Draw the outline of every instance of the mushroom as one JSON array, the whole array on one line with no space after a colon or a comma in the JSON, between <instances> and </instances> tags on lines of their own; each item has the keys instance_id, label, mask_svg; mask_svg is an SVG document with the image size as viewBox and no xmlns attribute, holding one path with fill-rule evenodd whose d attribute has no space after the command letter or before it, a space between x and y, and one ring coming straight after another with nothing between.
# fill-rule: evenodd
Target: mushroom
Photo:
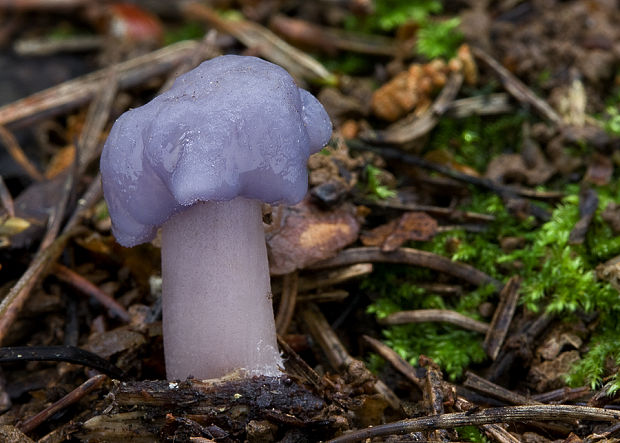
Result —
<instances>
[{"instance_id":1,"label":"mushroom","mask_svg":"<svg viewBox=\"0 0 620 443\"><path fill-rule=\"evenodd\" d=\"M103 149L101 167L104 194L112 221L112 230L119 244L128 247L152 240L162 225L163 326L167 379L183 379L190 376L202 379L220 377L236 370L251 375L278 376L282 362L277 347L261 206L261 202L295 204L307 193L307 157L326 145L331 135L331 122L322 105L308 92L297 87L289 74L279 66L254 57L228 55L215 58L178 77L171 89L141 107L126 112L115 122Z\"/></svg>"}]
</instances>

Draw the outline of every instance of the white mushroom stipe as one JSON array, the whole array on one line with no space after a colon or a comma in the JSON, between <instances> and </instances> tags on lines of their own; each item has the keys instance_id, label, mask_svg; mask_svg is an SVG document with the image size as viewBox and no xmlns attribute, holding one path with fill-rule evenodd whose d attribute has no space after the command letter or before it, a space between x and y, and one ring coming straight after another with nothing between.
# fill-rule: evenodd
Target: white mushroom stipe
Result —
<instances>
[{"instance_id":1,"label":"white mushroom stipe","mask_svg":"<svg viewBox=\"0 0 620 443\"><path fill-rule=\"evenodd\" d=\"M239 197L231 201L198 203L182 213L176 215L165 224L162 231L162 248L168 252L162 258L163 290L163 327L168 379L183 379L190 375L200 379L219 377L238 369L248 374L280 375L281 360L277 349L268 266L260 202Z\"/></svg>"}]
</instances>

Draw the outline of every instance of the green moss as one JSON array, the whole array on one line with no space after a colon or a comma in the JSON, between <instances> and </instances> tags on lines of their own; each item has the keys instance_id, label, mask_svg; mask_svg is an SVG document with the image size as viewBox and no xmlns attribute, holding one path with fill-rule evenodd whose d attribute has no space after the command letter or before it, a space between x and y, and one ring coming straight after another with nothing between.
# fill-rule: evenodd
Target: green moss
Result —
<instances>
[{"instance_id":1,"label":"green moss","mask_svg":"<svg viewBox=\"0 0 620 443\"><path fill-rule=\"evenodd\" d=\"M365 190L368 196L373 199L387 199L396 196L396 191L389 189L386 185L382 184L381 179L382 170L370 164L367 164L365 170L365 174L366 181Z\"/></svg>"},{"instance_id":2,"label":"green moss","mask_svg":"<svg viewBox=\"0 0 620 443\"><path fill-rule=\"evenodd\" d=\"M429 59L441 57L447 59L454 57L459 46L463 40L463 35L458 29L460 22L459 17L446 20L438 21L427 21L423 22L418 32L416 46L417 52Z\"/></svg>"},{"instance_id":3,"label":"green moss","mask_svg":"<svg viewBox=\"0 0 620 443\"><path fill-rule=\"evenodd\" d=\"M520 146L522 138L522 132L521 127L528 117L526 113L517 113L498 117L489 117L473 116L462 119L454 119L442 118L432 134L428 145L430 150L443 149L449 151L457 162L473 168L480 172L484 172L490 160L505 151L507 146Z\"/></svg>"},{"instance_id":4,"label":"green moss","mask_svg":"<svg viewBox=\"0 0 620 443\"><path fill-rule=\"evenodd\" d=\"M538 227L532 218L521 222L508 213L497 196L477 191L473 192L471 200L463 209L495 215L496 219L484 233L473 233L460 230L443 233L432 240L415 246L468 263L502 281L517 273L522 277L521 301L530 311L560 314L568 318L581 312L598 312L600 326L594 334L590 348L568 379L573 386L584 383L599 386L610 361L620 363L620 307L618 303L618 292L607 283L596 279L594 267L602 261L620 254L620 237L614 235L599 214L610 201L620 201L620 186L617 184L598 190L599 206L583 245L571 245L568 241L570 233L579 218L578 188L572 185L567 188L567 197L552 212L551 219ZM474 288L458 298L442 297L426 293L416 286L417 282L433 279L432 271L391 266L381 269L365 281L363 288L374 300L367 310L379 318L400 310L430 308L451 309L478 319L477 307L494 294L491 287ZM467 366L485 359L481 346L482 336L449 325L429 324L412 324L385 328L385 342L409 362L415 363L420 354L428 355L441 365L451 379L458 377ZM501 249L499 240L507 236L521 237L526 245L508 254ZM612 390L620 389L620 380L616 374L609 385Z\"/></svg>"},{"instance_id":5,"label":"green moss","mask_svg":"<svg viewBox=\"0 0 620 443\"><path fill-rule=\"evenodd\" d=\"M418 0L414 2L407 0L376 0L374 3L375 10L374 14L362 18L352 15L348 17L345 23L346 28L359 31L369 32L382 31L384 32L393 30L399 26L409 21L419 23L427 19L430 14L439 13L442 9L442 3L438 0Z\"/></svg>"},{"instance_id":6,"label":"green moss","mask_svg":"<svg viewBox=\"0 0 620 443\"><path fill-rule=\"evenodd\" d=\"M469 442L478 443L490 443L490 441L477 427L473 426L467 426L465 427L457 428L456 430L458 435L461 440Z\"/></svg>"},{"instance_id":7,"label":"green moss","mask_svg":"<svg viewBox=\"0 0 620 443\"><path fill-rule=\"evenodd\" d=\"M164 34L164 41L165 45L170 45L170 44L185 40L195 40L199 39L203 37L205 32L204 25L198 22L188 22L179 27L171 27L167 29Z\"/></svg>"}]
</instances>

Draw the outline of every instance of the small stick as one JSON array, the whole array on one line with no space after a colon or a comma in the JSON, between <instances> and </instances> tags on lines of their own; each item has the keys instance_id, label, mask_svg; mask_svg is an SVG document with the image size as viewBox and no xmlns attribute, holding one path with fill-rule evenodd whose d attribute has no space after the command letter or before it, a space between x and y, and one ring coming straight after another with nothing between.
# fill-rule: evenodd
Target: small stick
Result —
<instances>
[{"instance_id":1,"label":"small stick","mask_svg":"<svg viewBox=\"0 0 620 443\"><path fill-rule=\"evenodd\" d=\"M522 197L540 200L558 200L563 197L563 193L552 191L541 191L519 187L510 186L501 184L489 179L477 177L460 172L441 164L435 163L414 155L406 153L398 149L383 147L377 147L369 145L359 140L353 139L347 141L347 146L354 150L361 150L373 152L387 159L395 160L440 173L456 180L484 188L496 193L501 196L508 197L520 196Z\"/></svg>"},{"instance_id":2,"label":"small stick","mask_svg":"<svg viewBox=\"0 0 620 443\"><path fill-rule=\"evenodd\" d=\"M582 398L590 393L590 388L583 386L584 387L571 388L565 387L561 388L551 391L539 394L532 395L533 400L543 403L560 402L568 402L576 400Z\"/></svg>"},{"instance_id":3,"label":"small stick","mask_svg":"<svg viewBox=\"0 0 620 443\"><path fill-rule=\"evenodd\" d=\"M442 387L443 380L441 371L437 365L430 359L424 356L420 356L420 365L426 369L426 373L424 381L423 398L427 408L431 415L444 414L444 405L443 407L444 397ZM436 429L429 432L429 441L448 441L449 437L445 429Z\"/></svg>"},{"instance_id":4,"label":"small stick","mask_svg":"<svg viewBox=\"0 0 620 443\"><path fill-rule=\"evenodd\" d=\"M256 48L260 54L269 60L286 68L296 79L317 79L328 83L333 81L333 76L322 64L310 56L287 43L275 34L257 23L246 20L228 20L223 18L212 9L202 3L194 2L189 2L183 5L183 11L188 17L205 21L220 31L231 35L249 48Z\"/></svg>"},{"instance_id":5,"label":"small stick","mask_svg":"<svg viewBox=\"0 0 620 443\"><path fill-rule=\"evenodd\" d=\"M13 159L28 175L32 179L36 181L40 181L44 179L43 175L41 173L36 167L28 158L22 149L12 132L10 131L4 126L0 124L0 139Z\"/></svg>"},{"instance_id":6,"label":"small stick","mask_svg":"<svg viewBox=\"0 0 620 443\"><path fill-rule=\"evenodd\" d=\"M490 284L494 286L499 290L503 287L502 283L483 272L467 264L453 261L446 257L436 254L411 248L399 248L390 252L384 252L378 247L356 247L343 250L334 257L311 266L310 269L316 269L348 265L364 262L376 262L399 263L429 268L464 280L478 286Z\"/></svg>"},{"instance_id":7,"label":"small stick","mask_svg":"<svg viewBox=\"0 0 620 443\"><path fill-rule=\"evenodd\" d=\"M9 217L15 217L14 204L13 199L1 175L0 177L0 202L6 211Z\"/></svg>"},{"instance_id":8,"label":"small stick","mask_svg":"<svg viewBox=\"0 0 620 443\"><path fill-rule=\"evenodd\" d=\"M0 126L22 126L47 116L59 114L70 109L76 108L91 100L98 93L101 86L101 81L108 76L110 67L108 67L89 74L73 79L0 107ZM194 56L195 50L201 43L190 41L183 41L158 50L120 63L112 67L118 74L118 89L127 89L142 83L146 80L160 75L170 71L185 60Z\"/></svg>"},{"instance_id":9,"label":"small stick","mask_svg":"<svg viewBox=\"0 0 620 443\"><path fill-rule=\"evenodd\" d=\"M452 101L446 113L447 116L458 118L465 118L474 115L493 115L507 113L513 111L513 107L509 101L509 95L505 93L494 93L486 95L469 97Z\"/></svg>"},{"instance_id":10,"label":"small stick","mask_svg":"<svg viewBox=\"0 0 620 443\"><path fill-rule=\"evenodd\" d=\"M53 404L21 423L18 427L22 432L27 433L33 430L53 415L65 408L75 403L94 390L99 388L108 377L102 374L98 374L85 382Z\"/></svg>"},{"instance_id":11,"label":"small stick","mask_svg":"<svg viewBox=\"0 0 620 443\"><path fill-rule=\"evenodd\" d=\"M342 343L321 312L315 304L308 304L301 312L301 317L308 328L312 337L316 340L327 357L332 367L337 370L344 370L348 372L352 369L355 369L358 378L363 378L374 379L374 375L360 362L350 356ZM400 401L396 394L380 380L375 380L374 385L375 391L381 395L393 409L398 410L401 408ZM363 374L360 377L360 366Z\"/></svg>"},{"instance_id":12,"label":"small stick","mask_svg":"<svg viewBox=\"0 0 620 443\"><path fill-rule=\"evenodd\" d=\"M380 324L387 325L397 325L411 323L436 322L443 322L452 324L463 328L469 330L482 333L487 333L489 326L488 324L471 318L457 312L449 310L435 309L422 309L418 310L402 311L393 313L384 318L378 320Z\"/></svg>"},{"instance_id":13,"label":"small stick","mask_svg":"<svg viewBox=\"0 0 620 443\"><path fill-rule=\"evenodd\" d=\"M325 382L330 383L327 378L323 378L302 359L288 344L279 334L277 337L278 344L282 351L286 362L287 369L293 369L296 374L307 381L309 383L319 392L323 390Z\"/></svg>"},{"instance_id":14,"label":"small stick","mask_svg":"<svg viewBox=\"0 0 620 443\"><path fill-rule=\"evenodd\" d=\"M475 426L498 423L507 423L529 421L559 421L586 420L612 422L620 420L620 412L603 409L583 406L563 405L537 405L535 406L515 406L495 408L491 408L475 413L469 412L451 413L414 419L408 419L352 432L328 441L328 443L346 443L359 441L367 439L389 435L402 435L414 432L445 428L450 429L466 426Z\"/></svg>"},{"instance_id":15,"label":"small stick","mask_svg":"<svg viewBox=\"0 0 620 443\"><path fill-rule=\"evenodd\" d=\"M55 276L77 289L84 294L94 298L112 313L125 322L129 322L131 317L125 308L113 298L98 287L83 277L72 270L58 263L55 263L53 271Z\"/></svg>"},{"instance_id":16,"label":"small stick","mask_svg":"<svg viewBox=\"0 0 620 443\"><path fill-rule=\"evenodd\" d=\"M350 293L345 290L334 290L334 291L314 293L304 294L300 294L296 300L300 303L305 303L312 302L319 303L338 302L342 301L348 297Z\"/></svg>"},{"instance_id":17,"label":"small stick","mask_svg":"<svg viewBox=\"0 0 620 443\"><path fill-rule=\"evenodd\" d=\"M298 271L293 271L293 272L285 275L283 279L283 288L279 308L275 321L277 334L283 335L287 330L293 317L295 309L298 290Z\"/></svg>"},{"instance_id":18,"label":"small stick","mask_svg":"<svg viewBox=\"0 0 620 443\"><path fill-rule=\"evenodd\" d=\"M83 198L78 201L78 205L65 227L62 234L53 241L47 248L38 250L25 273L19 279L0 303L0 344L5 338L11 325L17 317L35 284L43 276L48 265L55 262L64 249L67 242L76 233L74 228L83 214L101 195L101 185L99 174L85 193Z\"/></svg>"},{"instance_id":19,"label":"small stick","mask_svg":"<svg viewBox=\"0 0 620 443\"><path fill-rule=\"evenodd\" d=\"M279 14L270 19L269 27L277 33L284 36L287 40L299 43L306 47L311 46L321 49L332 54L338 50L342 50L367 54L395 57L399 51L395 39L373 34L365 34L349 32L336 28L332 28L316 25L307 21L292 18Z\"/></svg>"},{"instance_id":20,"label":"small stick","mask_svg":"<svg viewBox=\"0 0 620 443\"><path fill-rule=\"evenodd\" d=\"M351 265L336 269L332 269L325 272L320 272L310 277L308 276L301 276L299 283L299 291L305 292L339 284L362 276L370 274L373 270L373 265L370 263L358 263Z\"/></svg>"},{"instance_id":21,"label":"small stick","mask_svg":"<svg viewBox=\"0 0 620 443\"><path fill-rule=\"evenodd\" d=\"M544 100L538 97L534 92L490 55L480 48L472 47L472 54L483 62L496 73L503 85L509 93L519 101L529 105L538 112L541 116L557 126L563 126L563 121L559 114Z\"/></svg>"},{"instance_id":22,"label":"small stick","mask_svg":"<svg viewBox=\"0 0 620 443\"><path fill-rule=\"evenodd\" d=\"M392 365L397 370L421 390L424 390L424 379L418 375L416 368L410 364L388 346L376 339L366 335L363 336L364 341L378 354Z\"/></svg>"},{"instance_id":23,"label":"small stick","mask_svg":"<svg viewBox=\"0 0 620 443\"><path fill-rule=\"evenodd\" d=\"M494 398L496 398L505 402L516 405L531 405L542 404L539 402L519 394L513 392L479 376L469 371L466 374L466 379L463 384L463 386L473 389Z\"/></svg>"},{"instance_id":24,"label":"small stick","mask_svg":"<svg viewBox=\"0 0 620 443\"><path fill-rule=\"evenodd\" d=\"M488 214L484 214L467 211L462 211L455 208L448 208L436 206L415 204L416 203L406 203L390 200L378 200L374 201L370 200L362 200L358 202L367 206L375 206L383 208L403 210L406 211L425 212L433 216L446 218L450 220L461 222L468 220L478 222L491 222L495 220L495 216Z\"/></svg>"},{"instance_id":25,"label":"small stick","mask_svg":"<svg viewBox=\"0 0 620 443\"><path fill-rule=\"evenodd\" d=\"M514 315L519 297L519 291L521 278L517 276L513 276L506 284L499 294L500 301L494 313L490 328L487 331L483 346L485 350L492 360L496 359L503 344Z\"/></svg>"}]
</instances>

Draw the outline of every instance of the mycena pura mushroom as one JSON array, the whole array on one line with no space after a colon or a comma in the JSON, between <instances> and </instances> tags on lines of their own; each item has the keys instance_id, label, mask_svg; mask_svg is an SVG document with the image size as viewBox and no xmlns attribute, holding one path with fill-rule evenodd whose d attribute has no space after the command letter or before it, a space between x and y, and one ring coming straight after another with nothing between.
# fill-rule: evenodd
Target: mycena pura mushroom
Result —
<instances>
[{"instance_id":1,"label":"mycena pura mushroom","mask_svg":"<svg viewBox=\"0 0 620 443\"><path fill-rule=\"evenodd\" d=\"M139 108L126 112L116 121L105 144L101 160L103 188L112 221L112 230L119 243L127 247L150 241L162 225L163 327L167 377L171 379L219 377L233 371L274 376L280 373L281 359L277 348L261 209L261 202L294 204L302 199L307 190L306 162L309 155L321 149L331 137L332 124L321 104L308 92L297 87L288 73L280 67L255 57L221 56L206 62L177 79L171 89Z\"/></svg>"}]
</instances>

